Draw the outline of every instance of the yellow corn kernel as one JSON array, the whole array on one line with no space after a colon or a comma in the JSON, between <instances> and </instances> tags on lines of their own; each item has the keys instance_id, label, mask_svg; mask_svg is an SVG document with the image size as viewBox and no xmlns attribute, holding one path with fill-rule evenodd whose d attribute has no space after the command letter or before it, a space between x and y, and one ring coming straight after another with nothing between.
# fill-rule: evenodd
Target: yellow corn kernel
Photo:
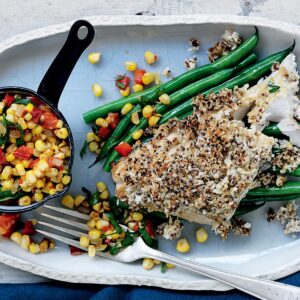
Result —
<instances>
[{"instance_id":1,"label":"yellow corn kernel","mask_svg":"<svg viewBox=\"0 0 300 300\"><path fill-rule=\"evenodd\" d=\"M160 117L156 116L151 116L149 119L149 126L156 126L160 119Z\"/></svg>"},{"instance_id":2,"label":"yellow corn kernel","mask_svg":"<svg viewBox=\"0 0 300 300\"><path fill-rule=\"evenodd\" d=\"M10 140L9 140L11 144L16 144L16 138L11 137Z\"/></svg>"},{"instance_id":3,"label":"yellow corn kernel","mask_svg":"<svg viewBox=\"0 0 300 300\"><path fill-rule=\"evenodd\" d=\"M28 113L25 114L24 118L26 121L30 121L32 118L32 114L28 112Z\"/></svg>"},{"instance_id":4,"label":"yellow corn kernel","mask_svg":"<svg viewBox=\"0 0 300 300\"><path fill-rule=\"evenodd\" d=\"M170 99L169 95L165 94L162 94L159 98L160 103L164 104L165 105L169 105L170 103Z\"/></svg>"},{"instance_id":5,"label":"yellow corn kernel","mask_svg":"<svg viewBox=\"0 0 300 300\"><path fill-rule=\"evenodd\" d=\"M40 162L39 160L36 166L38 170L39 169L40 171L45 172L49 167L48 162L44 160L40 160Z\"/></svg>"},{"instance_id":6,"label":"yellow corn kernel","mask_svg":"<svg viewBox=\"0 0 300 300\"><path fill-rule=\"evenodd\" d=\"M47 170L46 175L47 177L52 178L57 176L58 174L58 169L56 168L51 168Z\"/></svg>"},{"instance_id":7,"label":"yellow corn kernel","mask_svg":"<svg viewBox=\"0 0 300 300\"><path fill-rule=\"evenodd\" d=\"M134 84L132 88L135 94L136 93L142 91L143 91L144 88L143 85L139 84Z\"/></svg>"},{"instance_id":8,"label":"yellow corn kernel","mask_svg":"<svg viewBox=\"0 0 300 300\"><path fill-rule=\"evenodd\" d=\"M95 134L94 135L94 139L96 142L100 142L101 141L100 137ZM69 150L69 152L70 152L70 151Z\"/></svg>"},{"instance_id":9,"label":"yellow corn kernel","mask_svg":"<svg viewBox=\"0 0 300 300\"><path fill-rule=\"evenodd\" d=\"M102 127L106 127L104 128L108 127L108 122L103 118L97 118L95 122L97 126Z\"/></svg>"},{"instance_id":10,"label":"yellow corn kernel","mask_svg":"<svg viewBox=\"0 0 300 300\"><path fill-rule=\"evenodd\" d=\"M94 96L98 97L102 96L103 92L103 90L101 86L97 83L94 83L92 86L92 91L94 95Z\"/></svg>"},{"instance_id":11,"label":"yellow corn kernel","mask_svg":"<svg viewBox=\"0 0 300 300\"><path fill-rule=\"evenodd\" d=\"M3 112L4 106L5 108L4 102L0 102L0 114L4 113ZM2 120L1 119L1 121L2 121Z\"/></svg>"},{"instance_id":12,"label":"yellow corn kernel","mask_svg":"<svg viewBox=\"0 0 300 300\"><path fill-rule=\"evenodd\" d=\"M33 198L36 202L38 202L42 200L43 200L44 197L42 192L35 192Z\"/></svg>"},{"instance_id":13,"label":"yellow corn kernel","mask_svg":"<svg viewBox=\"0 0 300 300\"><path fill-rule=\"evenodd\" d=\"M32 121L30 121L27 123L28 129L32 129L31 130L35 128L36 126L36 124Z\"/></svg>"},{"instance_id":14,"label":"yellow corn kernel","mask_svg":"<svg viewBox=\"0 0 300 300\"><path fill-rule=\"evenodd\" d=\"M120 89L120 93L122 97L127 97L130 93L130 87L129 86L127 87L123 90L124 89Z\"/></svg>"},{"instance_id":15,"label":"yellow corn kernel","mask_svg":"<svg viewBox=\"0 0 300 300\"><path fill-rule=\"evenodd\" d=\"M146 72L142 77L142 81L144 85L148 85L152 83L155 79L155 77L153 73L151 72Z\"/></svg>"},{"instance_id":16,"label":"yellow corn kernel","mask_svg":"<svg viewBox=\"0 0 300 300\"><path fill-rule=\"evenodd\" d=\"M88 248L89 244L89 238L86 236L81 236L80 239L80 246L83 248Z\"/></svg>"},{"instance_id":17,"label":"yellow corn kernel","mask_svg":"<svg viewBox=\"0 0 300 300\"><path fill-rule=\"evenodd\" d=\"M32 138L32 134L30 133L28 133L24 135L24 140L25 142L29 142Z\"/></svg>"},{"instance_id":18,"label":"yellow corn kernel","mask_svg":"<svg viewBox=\"0 0 300 300\"><path fill-rule=\"evenodd\" d=\"M134 61L126 61L125 64L126 69L131 72L134 72L137 68L137 63Z\"/></svg>"},{"instance_id":19,"label":"yellow corn kernel","mask_svg":"<svg viewBox=\"0 0 300 300\"><path fill-rule=\"evenodd\" d=\"M62 191L64 189L64 185L60 183L58 183L58 185L57 183L55 187L56 191ZM53 178L52 180L54 180Z\"/></svg>"},{"instance_id":20,"label":"yellow corn kernel","mask_svg":"<svg viewBox=\"0 0 300 300\"><path fill-rule=\"evenodd\" d=\"M111 235L111 238L115 240L119 238L120 236L120 234L119 233L115 233Z\"/></svg>"},{"instance_id":21,"label":"yellow corn kernel","mask_svg":"<svg viewBox=\"0 0 300 300\"><path fill-rule=\"evenodd\" d=\"M96 229L93 229L89 231L88 234L90 238L90 239L95 240L99 238L100 238L101 234L101 233L100 231Z\"/></svg>"},{"instance_id":22,"label":"yellow corn kernel","mask_svg":"<svg viewBox=\"0 0 300 300\"><path fill-rule=\"evenodd\" d=\"M143 108L142 112L143 116L144 117L148 119L151 117L154 111L155 110L153 106L149 105L147 105Z\"/></svg>"},{"instance_id":23,"label":"yellow corn kernel","mask_svg":"<svg viewBox=\"0 0 300 300\"><path fill-rule=\"evenodd\" d=\"M23 130L26 130L28 126L27 125L27 124L23 118L19 118L18 120L18 124L20 125Z\"/></svg>"},{"instance_id":24,"label":"yellow corn kernel","mask_svg":"<svg viewBox=\"0 0 300 300\"><path fill-rule=\"evenodd\" d=\"M49 193L51 195L53 195L58 191L54 188L50 188Z\"/></svg>"},{"instance_id":25,"label":"yellow corn kernel","mask_svg":"<svg viewBox=\"0 0 300 300\"><path fill-rule=\"evenodd\" d=\"M12 167L10 166L5 166L2 171L1 177L2 175L2 180L6 180L11 178L12 174Z\"/></svg>"},{"instance_id":26,"label":"yellow corn kernel","mask_svg":"<svg viewBox=\"0 0 300 300\"><path fill-rule=\"evenodd\" d=\"M37 140L35 143L35 148L40 152L44 152L47 148L45 143L41 140Z\"/></svg>"},{"instance_id":27,"label":"yellow corn kernel","mask_svg":"<svg viewBox=\"0 0 300 300\"><path fill-rule=\"evenodd\" d=\"M206 229L202 227L200 228L196 231L196 238L199 243L203 243L207 241L208 237L208 234L206 230L204 230Z\"/></svg>"},{"instance_id":28,"label":"yellow corn kernel","mask_svg":"<svg viewBox=\"0 0 300 300\"><path fill-rule=\"evenodd\" d=\"M34 175L38 178L43 178L44 177L44 173L38 169L36 168L32 171L34 171Z\"/></svg>"},{"instance_id":29,"label":"yellow corn kernel","mask_svg":"<svg viewBox=\"0 0 300 300\"><path fill-rule=\"evenodd\" d=\"M30 238L29 235L22 235L21 242L20 246L21 244L21 246L24 250L28 250L30 242Z\"/></svg>"},{"instance_id":30,"label":"yellow corn kernel","mask_svg":"<svg viewBox=\"0 0 300 300\"><path fill-rule=\"evenodd\" d=\"M154 266L153 260L150 258L144 258L143 261L143 268L146 270L151 270Z\"/></svg>"},{"instance_id":31,"label":"yellow corn kernel","mask_svg":"<svg viewBox=\"0 0 300 300\"><path fill-rule=\"evenodd\" d=\"M100 212L101 208L101 202L98 203L93 205L93 210L97 211L95 212Z\"/></svg>"},{"instance_id":32,"label":"yellow corn kernel","mask_svg":"<svg viewBox=\"0 0 300 300\"><path fill-rule=\"evenodd\" d=\"M95 137L95 134L92 132L88 132L86 136L86 140L87 142L91 142L94 141Z\"/></svg>"},{"instance_id":33,"label":"yellow corn kernel","mask_svg":"<svg viewBox=\"0 0 300 300\"><path fill-rule=\"evenodd\" d=\"M89 245L88 248L88 253L89 257L95 257L96 253L96 247L93 245Z\"/></svg>"},{"instance_id":34,"label":"yellow corn kernel","mask_svg":"<svg viewBox=\"0 0 300 300\"><path fill-rule=\"evenodd\" d=\"M63 175L62 182L64 185L68 185L69 184L71 180L71 176L67 175L65 175L64 177Z\"/></svg>"},{"instance_id":35,"label":"yellow corn kernel","mask_svg":"<svg viewBox=\"0 0 300 300\"><path fill-rule=\"evenodd\" d=\"M24 196L20 198L19 197L18 204L20 206L26 206L30 205L32 201L30 197L28 196Z\"/></svg>"},{"instance_id":36,"label":"yellow corn kernel","mask_svg":"<svg viewBox=\"0 0 300 300\"><path fill-rule=\"evenodd\" d=\"M156 265L162 264L161 263L161 261L156 259L153 259L153 263Z\"/></svg>"},{"instance_id":37,"label":"yellow corn kernel","mask_svg":"<svg viewBox=\"0 0 300 300\"><path fill-rule=\"evenodd\" d=\"M81 195L77 195L75 198L75 202L74 203L76 207L80 206L80 204L87 198L85 196Z\"/></svg>"},{"instance_id":38,"label":"yellow corn kernel","mask_svg":"<svg viewBox=\"0 0 300 300\"><path fill-rule=\"evenodd\" d=\"M135 140L139 140L143 134L143 129L138 129L140 130L136 130L136 131L132 133L132 138Z\"/></svg>"},{"instance_id":39,"label":"yellow corn kernel","mask_svg":"<svg viewBox=\"0 0 300 300\"><path fill-rule=\"evenodd\" d=\"M17 232L14 232L10 237L11 240L20 245L21 243L22 237L21 233Z\"/></svg>"},{"instance_id":40,"label":"yellow corn kernel","mask_svg":"<svg viewBox=\"0 0 300 300\"><path fill-rule=\"evenodd\" d=\"M58 129L63 127L64 124L62 120L58 120L56 124L56 128L58 128Z\"/></svg>"},{"instance_id":41,"label":"yellow corn kernel","mask_svg":"<svg viewBox=\"0 0 300 300\"><path fill-rule=\"evenodd\" d=\"M74 201L75 201L73 197L71 195L67 195L63 197L62 201L62 205L70 209L73 209L74 207Z\"/></svg>"},{"instance_id":42,"label":"yellow corn kernel","mask_svg":"<svg viewBox=\"0 0 300 300\"><path fill-rule=\"evenodd\" d=\"M55 247L55 242L52 240L50 240L49 247L49 249L54 249Z\"/></svg>"},{"instance_id":43,"label":"yellow corn kernel","mask_svg":"<svg viewBox=\"0 0 300 300\"><path fill-rule=\"evenodd\" d=\"M96 228L100 230L104 227L110 226L109 225L109 221L100 219L101 220L97 220L96 223Z\"/></svg>"},{"instance_id":44,"label":"yellow corn kernel","mask_svg":"<svg viewBox=\"0 0 300 300\"><path fill-rule=\"evenodd\" d=\"M87 222L87 226L89 226L91 228L95 228L96 226L96 221L93 219L92 219Z\"/></svg>"},{"instance_id":45,"label":"yellow corn kernel","mask_svg":"<svg viewBox=\"0 0 300 300\"><path fill-rule=\"evenodd\" d=\"M101 181L99 181L98 183L97 181L96 187L97 185L97 190L101 193L105 191L106 189L107 191L107 187L106 183L105 183Z\"/></svg>"},{"instance_id":46,"label":"yellow corn kernel","mask_svg":"<svg viewBox=\"0 0 300 300\"><path fill-rule=\"evenodd\" d=\"M35 175L33 170L30 170L26 172L25 177L26 179L25 180L28 186L29 184L29 186L35 184L37 180L36 176Z\"/></svg>"},{"instance_id":47,"label":"yellow corn kernel","mask_svg":"<svg viewBox=\"0 0 300 300\"><path fill-rule=\"evenodd\" d=\"M161 83L161 81L160 74L157 72L154 73L155 80L154 80L156 85L162 84Z\"/></svg>"},{"instance_id":48,"label":"yellow corn kernel","mask_svg":"<svg viewBox=\"0 0 300 300\"><path fill-rule=\"evenodd\" d=\"M62 139L66 139L68 136L68 132L66 128L64 126L63 128L57 129L54 131L54 133L58 138Z\"/></svg>"},{"instance_id":49,"label":"yellow corn kernel","mask_svg":"<svg viewBox=\"0 0 300 300\"><path fill-rule=\"evenodd\" d=\"M14 114L11 114L7 113L6 118L6 120L12 123L15 123L16 119Z\"/></svg>"},{"instance_id":50,"label":"yellow corn kernel","mask_svg":"<svg viewBox=\"0 0 300 300\"><path fill-rule=\"evenodd\" d=\"M43 180L39 179L38 179L36 183L36 188L41 189L45 187L45 184Z\"/></svg>"},{"instance_id":51,"label":"yellow corn kernel","mask_svg":"<svg viewBox=\"0 0 300 300\"><path fill-rule=\"evenodd\" d=\"M15 158L14 154L12 153L10 153L10 154L6 156L7 163L8 162L12 162Z\"/></svg>"},{"instance_id":52,"label":"yellow corn kernel","mask_svg":"<svg viewBox=\"0 0 300 300\"><path fill-rule=\"evenodd\" d=\"M14 109L10 107L10 108L7 109L6 113L8 114L15 115L16 113L15 109Z\"/></svg>"},{"instance_id":53,"label":"yellow corn kernel","mask_svg":"<svg viewBox=\"0 0 300 300\"><path fill-rule=\"evenodd\" d=\"M139 221L138 222L142 221L143 218L143 214L139 212L133 212L131 215L133 220L135 221Z\"/></svg>"},{"instance_id":54,"label":"yellow corn kernel","mask_svg":"<svg viewBox=\"0 0 300 300\"><path fill-rule=\"evenodd\" d=\"M11 178L12 179L5 180L1 182L2 186L2 190L5 191L10 191L12 188L14 180Z\"/></svg>"},{"instance_id":55,"label":"yellow corn kernel","mask_svg":"<svg viewBox=\"0 0 300 300\"><path fill-rule=\"evenodd\" d=\"M140 121L140 120L138 112L133 112L131 116L131 122L136 125L138 125Z\"/></svg>"},{"instance_id":56,"label":"yellow corn kernel","mask_svg":"<svg viewBox=\"0 0 300 300\"><path fill-rule=\"evenodd\" d=\"M47 157L45 160L48 160L46 159L52 157L54 154L54 152L50 149L46 149L43 154ZM55 157L59 158L61 157L57 157L55 154Z\"/></svg>"},{"instance_id":57,"label":"yellow corn kernel","mask_svg":"<svg viewBox=\"0 0 300 300\"><path fill-rule=\"evenodd\" d=\"M170 269L175 268L175 265L174 265L170 263L166 263L166 267Z\"/></svg>"},{"instance_id":58,"label":"yellow corn kernel","mask_svg":"<svg viewBox=\"0 0 300 300\"><path fill-rule=\"evenodd\" d=\"M107 190L103 191L100 195L100 199L105 200L109 198L109 192L110 191Z\"/></svg>"},{"instance_id":59,"label":"yellow corn kernel","mask_svg":"<svg viewBox=\"0 0 300 300\"><path fill-rule=\"evenodd\" d=\"M47 251L49 248L49 240L45 239L39 244L40 248L40 252L43 253L47 252Z\"/></svg>"},{"instance_id":60,"label":"yellow corn kernel","mask_svg":"<svg viewBox=\"0 0 300 300\"><path fill-rule=\"evenodd\" d=\"M130 103L126 103L123 107L121 111L122 116L123 115L126 115L128 113L132 110L134 106Z\"/></svg>"},{"instance_id":61,"label":"yellow corn kernel","mask_svg":"<svg viewBox=\"0 0 300 300\"><path fill-rule=\"evenodd\" d=\"M36 125L32 130L32 134L34 135L38 135L42 133L43 129L44 128L40 125Z\"/></svg>"},{"instance_id":62,"label":"yellow corn kernel","mask_svg":"<svg viewBox=\"0 0 300 300\"><path fill-rule=\"evenodd\" d=\"M147 50L144 54L144 58L146 62L146 63L150 65L155 63L156 62L158 58L157 55L156 55L152 52L148 50L148 52Z\"/></svg>"},{"instance_id":63,"label":"yellow corn kernel","mask_svg":"<svg viewBox=\"0 0 300 300\"><path fill-rule=\"evenodd\" d=\"M15 167L17 171L19 176L21 176L25 175L25 169L22 163L19 163L15 165Z\"/></svg>"},{"instance_id":64,"label":"yellow corn kernel","mask_svg":"<svg viewBox=\"0 0 300 300\"><path fill-rule=\"evenodd\" d=\"M12 168L12 175L15 176L19 176L19 175L16 169L14 168Z\"/></svg>"},{"instance_id":65,"label":"yellow corn kernel","mask_svg":"<svg viewBox=\"0 0 300 300\"><path fill-rule=\"evenodd\" d=\"M32 112L34 108L34 105L32 103L28 103L25 108L28 112Z\"/></svg>"},{"instance_id":66,"label":"yellow corn kernel","mask_svg":"<svg viewBox=\"0 0 300 300\"><path fill-rule=\"evenodd\" d=\"M36 254L40 252L40 246L39 244L31 243L29 246L29 252L33 254Z\"/></svg>"},{"instance_id":67,"label":"yellow corn kernel","mask_svg":"<svg viewBox=\"0 0 300 300\"><path fill-rule=\"evenodd\" d=\"M101 58L101 53L99 52L91 52L88 56L88 60L91 64L95 64L99 62Z\"/></svg>"},{"instance_id":68,"label":"yellow corn kernel","mask_svg":"<svg viewBox=\"0 0 300 300\"><path fill-rule=\"evenodd\" d=\"M93 141L94 142L89 143L89 150L92 152L96 152L94 151L98 150L99 146L98 143Z\"/></svg>"},{"instance_id":69,"label":"yellow corn kernel","mask_svg":"<svg viewBox=\"0 0 300 300\"><path fill-rule=\"evenodd\" d=\"M190 250L190 246L188 241L186 240L188 239L183 238L181 239L179 239L176 246L176 250L179 252L184 253L189 251Z\"/></svg>"}]
</instances>

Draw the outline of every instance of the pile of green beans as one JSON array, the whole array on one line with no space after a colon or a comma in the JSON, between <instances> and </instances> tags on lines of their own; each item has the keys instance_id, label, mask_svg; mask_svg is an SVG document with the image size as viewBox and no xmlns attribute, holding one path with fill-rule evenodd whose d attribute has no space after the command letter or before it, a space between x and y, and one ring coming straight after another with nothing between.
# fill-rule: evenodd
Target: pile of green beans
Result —
<instances>
[{"instance_id":1,"label":"pile of green beans","mask_svg":"<svg viewBox=\"0 0 300 300\"><path fill-rule=\"evenodd\" d=\"M126 103L137 104L141 101L143 105L155 103L161 94L170 94L189 84L223 69L234 67L239 62L253 51L259 40L258 31L255 27L255 34L246 40L236 49L212 63L204 65L188 71L177 77L165 83L129 96L124 98L119 99L97 108L83 114L84 122L90 123L101 117L105 117L110 112L120 112L123 107Z\"/></svg>"},{"instance_id":2,"label":"pile of green beans","mask_svg":"<svg viewBox=\"0 0 300 300\"><path fill-rule=\"evenodd\" d=\"M247 83L256 81L269 72L272 66L276 62L281 62L294 48L294 44L292 46L280 52L274 54L258 62L241 72L235 77L217 86L211 88L202 93L206 96L213 92L216 93L225 88L232 89L237 86L241 86ZM188 115L192 113L192 102L193 98L190 98L164 114L160 121L159 125L167 122L170 118L179 117L184 114ZM144 129L147 127L148 123L147 119L142 118L139 124L130 128L131 129L119 140L127 143L132 144L134 141L131 136L133 132L139 129ZM114 150L107 159L103 167L105 171L109 172L111 163L119 159L119 155L117 151Z\"/></svg>"}]
</instances>

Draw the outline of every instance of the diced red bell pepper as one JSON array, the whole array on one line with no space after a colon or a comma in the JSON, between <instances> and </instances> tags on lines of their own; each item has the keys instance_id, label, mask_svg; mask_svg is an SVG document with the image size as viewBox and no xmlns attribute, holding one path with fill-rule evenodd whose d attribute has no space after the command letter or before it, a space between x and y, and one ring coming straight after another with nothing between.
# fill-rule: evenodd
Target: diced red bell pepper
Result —
<instances>
[{"instance_id":1,"label":"diced red bell pepper","mask_svg":"<svg viewBox=\"0 0 300 300\"><path fill-rule=\"evenodd\" d=\"M5 154L4 154L2 149L0 147L0 165L1 165L6 163L6 159Z\"/></svg>"},{"instance_id":2,"label":"diced red bell pepper","mask_svg":"<svg viewBox=\"0 0 300 300\"><path fill-rule=\"evenodd\" d=\"M155 237L155 231L154 231L152 222L150 220L146 220L145 225L145 229L149 236L153 238Z\"/></svg>"},{"instance_id":3,"label":"diced red bell pepper","mask_svg":"<svg viewBox=\"0 0 300 300\"><path fill-rule=\"evenodd\" d=\"M100 127L98 132L98 136L102 139L105 139L103 140L107 139L111 132L111 129L107 127Z\"/></svg>"},{"instance_id":4,"label":"diced red bell pepper","mask_svg":"<svg viewBox=\"0 0 300 300\"><path fill-rule=\"evenodd\" d=\"M36 231L35 230L33 224L31 220L27 220L24 225L23 229L22 230L22 234L25 234L30 236L34 235Z\"/></svg>"},{"instance_id":5,"label":"diced red bell pepper","mask_svg":"<svg viewBox=\"0 0 300 300\"><path fill-rule=\"evenodd\" d=\"M58 168L62 167L63 163L63 160L55 157L51 157L48 159L48 163L50 167L54 167Z\"/></svg>"},{"instance_id":6,"label":"diced red bell pepper","mask_svg":"<svg viewBox=\"0 0 300 300\"><path fill-rule=\"evenodd\" d=\"M36 124L38 124L42 115L43 115L44 111L41 109L34 107L31 113L32 117L31 121L32 119L32 123L33 122Z\"/></svg>"},{"instance_id":7,"label":"diced red bell pepper","mask_svg":"<svg viewBox=\"0 0 300 300\"><path fill-rule=\"evenodd\" d=\"M113 130L116 128L120 120L119 115L118 113L109 113L106 119L107 123L108 121L109 127L110 128Z\"/></svg>"},{"instance_id":8,"label":"diced red bell pepper","mask_svg":"<svg viewBox=\"0 0 300 300\"><path fill-rule=\"evenodd\" d=\"M31 160L28 166L29 169L33 169L35 165L39 162L40 159L38 157L37 159Z\"/></svg>"},{"instance_id":9,"label":"diced red bell pepper","mask_svg":"<svg viewBox=\"0 0 300 300\"><path fill-rule=\"evenodd\" d=\"M20 219L20 215L18 214L2 214L0 217L0 235L2 235L4 237L9 238L10 236L14 231Z\"/></svg>"},{"instance_id":10,"label":"diced red bell pepper","mask_svg":"<svg viewBox=\"0 0 300 300\"><path fill-rule=\"evenodd\" d=\"M137 69L134 74L134 80L136 84L140 84L143 85L142 76L143 78L143 76L146 72L145 70L141 69Z\"/></svg>"},{"instance_id":11,"label":"diced red bell pepper","mask_svg":"<svg viewBox=\"0 0 300 300\"><path fill-rule=\"evenodd\" d=\"M70 245L69 246L70 252L72 256L76 256L80 255L84 253L84 251L74 246Z\"/></svg>"},{"instance_id":12,"label":"diced red bell pepper","mask_svg":"<svg viewBox=\"0 0 300 300\"><path fill-rule=\"evenodd\" d=\"M6 106L9 106L7 107L11 106L11 105L14 101L15 99L13 95L6 94L3 99L4 102Z\"/></svg>"},{"instance_id":13,"label":"diced red bell pepper","mask_svg":"<svg viewBox=\"0 0 300 300\"><path fill-rule=\"evenodd\" d=\"M58 119L53 113L49 112L44 112L43 115L43 120L42 124L44 128L53 130L54 129L55 129L57 125Z\"/></svg>"},{"instance_id":14,"label":"diced red bell pepper","mask_svg":"<svg viewBox=\"0 0 300 300\"><path fill-rule=\"evenodd\" d=\"M119 145L114 148L120 155L124 157L128 156L128 155L132 150L131 144L130 146L129 144L125 142L121 142Z\"/></svg>"},{"instance_id":15,"label":"diced red bell pepper","mask_svg":"<svg viewBox=\"0 0 300 300\"><path fill-rule=\"evenodd\" d=\"M124 90L129 86L130 82L130 78L127 76L125 75L121 75L116 78L116 82L115 82L117 87L120 89Z\"/></svg>"},{"instance_id":16,"label":"diced red bell pepper","mask_svg":"<svg viewBox=\"0 0 300 300\"><path fill-rule=\"evenodd\" d=\"M138 222L134 225L133 230L135 232L137 232L139 228L139 223Z\"/></svg>"},{"instance_id":17,"label":"diced red bell pepper","mask_svg":"<svg viewBox=\"0 0 300 300\"><path fill-rule=\"evenodd\" d=\"M14 156L17 158L24 160L29 160L31 157L33 153L34 149L23 145L16 149L15 153L14 151Z\"/></svg>"}]
</instances>

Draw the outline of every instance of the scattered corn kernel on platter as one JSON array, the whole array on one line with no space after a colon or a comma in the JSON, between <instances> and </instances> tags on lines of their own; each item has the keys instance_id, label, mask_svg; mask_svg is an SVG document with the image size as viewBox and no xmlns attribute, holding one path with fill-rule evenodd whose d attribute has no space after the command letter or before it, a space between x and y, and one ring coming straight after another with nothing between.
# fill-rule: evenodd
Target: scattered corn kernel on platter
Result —
<instances>
[{"instance_id":1,"label":"scattered corn kernel on platter","mask_svg":"<svg viewBox=\"0 0 300 300\"><path fill-rule=\"evenodd\" d=\"M300 40L299 27L260 19L230 16L231 24L226 16L200 16L128 17L94 17L88 18L95 28L95 39L78 61L60 98L59 109L65 117L73 134L75 150L72 174L67 173L70 154L67 129L63 121L55 118L46 108L40 113L38 123L32 120L40 109L30 97L7 94L0 104L1 111L10 102L10 108L0 115L1 146L5 135L11 145L1 148L0 157L8 162L1 170L1 193L5 193L5 203L25 206L63 190L72 181L69 191L62 197L51 200L46 204L79 211L90 216L87 222L88 234L80 237L80 245L87 253L35 233L37 228L44 228L37 222L47 220L41 214L48 211L43 207L21 214L22 229L5 232L0 225L0 262L47 278L71 282L106 284L126 284L154 286L171 289L194 290L228 290L226 285L149 258L130 264L123 264L95 256L96 251L108 251L113 255L134 242L135 236L142 236L147 244L168 253L212 266L253 276L277 279L300 270L298 221L295 204L300 193L298 157L287 166L282 162L300 146L297 128L279 116L283 103L269 111L268 119L258 117L263 108L258 102L248 114L248 125L264 134L252 132L239 125L236 114L246 114L236 109L241 103L235 99L245 99L243 109L252 101L253 94L268 101L282 92L287 94L293 103L299 101L296 96L298 79L295 64L300 62ZM174 195L165 186L182 186L171 173L186 168L184 164L177 166L174 160L163 184L158 180L151 183L154 190L147 186L148 167L153 159L140 149L155 151L154 139L165 151L170 151L159 139L168 131L181 135L184 143L179 154L186 153L192 144L185 137L192 134L185 119L201 130L212 130L215 135L219 134L212 122L209 103L221 106L224 100L229 100L224 116L235 116L223 124L221 136L230 136L232 125L257 146L250 154L256 169L272 159L273 171L260 176L260 186L251 186L244 195L239 189L239 181L253 180L249 173L231 181L238 187L230 192L241 202L226 202L230 197L218 191L230 209L217 209L208 205L197 214L191 208L176 212L176 203L166 202L164 207L159 207L159 193L170 198ZM0 43L0 77L2 86L25 86L36 91L41 79L64 42L71 24L64 24L29 32ZM189 207L188 196L194 195L187 182L178 197ZM237 217L228 230L226 223L214 223L216 218L233 216ZM257 89L242 88L247 83L255 83L265 76L270 76L260 82ZM151 206L143 202L145 193L152 196ZM124 233L118 223L125 224L133 233ZM20 221L18 217L5 219L12 225ZM278 75L285 72L283 76L290 85L283 85ZM188 74L192 74L201 80L191 83ZM197 122L197 113L208 123ZM281 138L283 133L290 138L290 143ZM142 179L145 189L137 190ZM292 214L288 223L283 214ZM217 163L206 158L211 167ZM299 118L300 110L295 111L295 119ZM175 117L180 120L173 123L169 120ZM157 133L158 125L165 130ZM157 164L165 163L164 156ZM203 96L191 99L201 92ZM240 89L230 92L237 85ZM26 112L18 115L18 109ZM223 174L215 173L215 179ZM207 109L205 115L201 109Z\"/></svg>"}]
</instances>

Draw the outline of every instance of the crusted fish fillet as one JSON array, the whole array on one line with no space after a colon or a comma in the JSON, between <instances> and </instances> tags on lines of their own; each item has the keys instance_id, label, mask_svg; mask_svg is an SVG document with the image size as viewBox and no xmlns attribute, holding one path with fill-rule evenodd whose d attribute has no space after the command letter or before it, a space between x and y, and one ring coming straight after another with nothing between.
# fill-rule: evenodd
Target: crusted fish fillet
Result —
<instances>
[{"instance_id":1,"label":"crusted fish fillet","mask_svg":"<svg viewBox=\"0 0 300 300\"><path fill-rule=\"evenodd\" d=\"M237 98L230 90L225 90L217 95L212 94L206 100L200 95L193 100L194 111L193 115L183 120L172 119L157 129L153 137L149 142L137 145L128 156L121 159L112 169L112 175L116 185L116 196L121 200L126 202L134 209L146 208L150 211L162 211L168 215L176 215L193 222L209 224L224 222L232 217L241 200L252 186L259 170L264 163L270 161L272 154L271 150L276 141L272 137L268 137L259 132L245 128L242 122L234 119L234 113L239 107Z\"/></svg>"}]
</instances>

